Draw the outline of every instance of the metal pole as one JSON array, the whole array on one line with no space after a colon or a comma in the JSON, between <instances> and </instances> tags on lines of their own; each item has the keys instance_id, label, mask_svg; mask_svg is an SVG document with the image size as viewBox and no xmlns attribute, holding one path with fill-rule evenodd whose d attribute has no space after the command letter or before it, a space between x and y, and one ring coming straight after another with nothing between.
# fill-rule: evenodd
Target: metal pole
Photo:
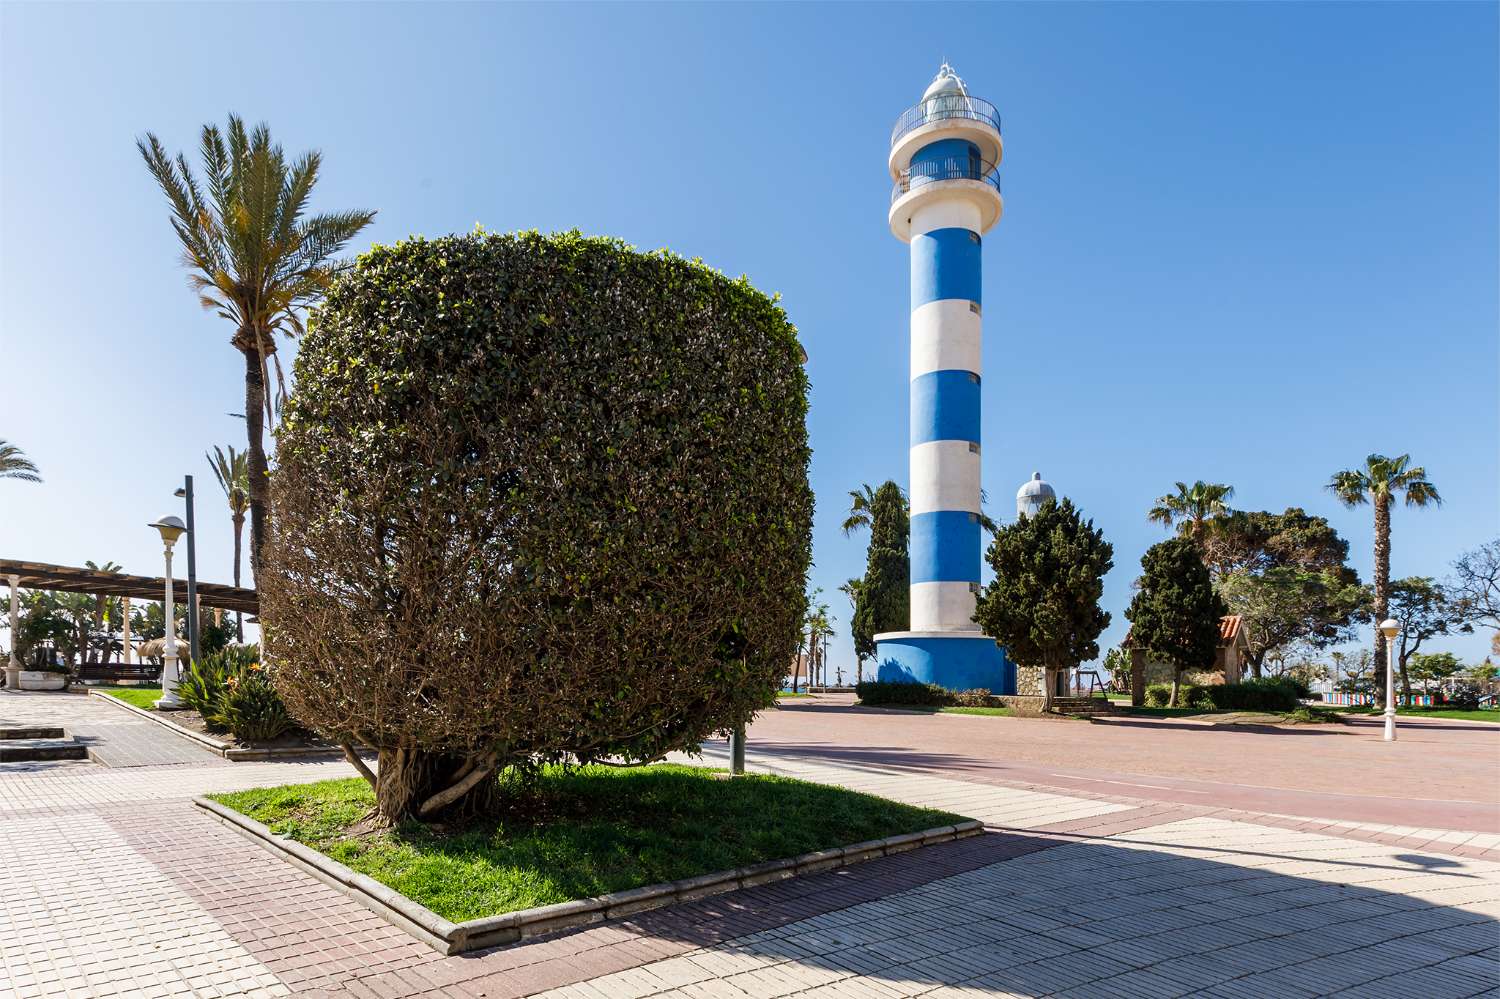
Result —
<instances>
[{"instance_id":1,"label":"metal pole","mask_svg":"<svg viewBox=\"0 0 1500 999\"><path fill-rule=\"evenodd\" d=\"M164 636L162 686L164 696L155 703L159 710L170 710L182 707L176 691L179 681L178 658L175 631L175 611L173 591L172 560L172 547L168 544L165 548L165 561Z\"/></svg>"},{"instance_id":2,"label":"metal pole","mask_svg":"<svg viewBox=\"0 0 1500 999\"><path fill-rule=\"evenodd\" d=\"M739 726L731 732L730 739L731 763L730 772L732 776L742 776L745 772L745 731L744 726Z\"/></svg>"},{"instance_id":3,"label":"metal pole","mask_svg":"<svg viewBox=\"0 0 1500 999\"><path fill-rule=\"evenodd\" d=\"M200 657L200 629L196 581L193 476L185 475L185 489L187 540L187 606L190 662L198 662Z\"/></svg>"},{"instance_id":4,"label":"metal pole","mask_svg":"<svg viewBox=\"0 0 1500 999\"><path fill-rule=\"evenodd\" d=\"M1395 721L1396 717L1396 707L1394 699L1394 677L1396 666L1396 652L1394 640L1387 637L1387 647L1388 651L1384 740L1390 742L1396 739Z\"/></svg>"}]
</instances>

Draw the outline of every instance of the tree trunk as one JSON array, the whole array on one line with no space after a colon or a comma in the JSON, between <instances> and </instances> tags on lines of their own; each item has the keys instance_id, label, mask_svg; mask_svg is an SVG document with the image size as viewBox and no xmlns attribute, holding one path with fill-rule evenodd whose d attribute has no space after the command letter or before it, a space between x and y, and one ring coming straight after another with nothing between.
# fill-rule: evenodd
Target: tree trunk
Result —
<instances>
[{"instance_id":1,"label":"tree trunk","mask_svg":"<svg viewBox=\"0 0 1500 999\"><path fill-rule=\"evenodd\" d=\"M233 568L232 573L233 585L238 588L241 584L241 551L242 534L245 516L243 512L236 511L232 513L233 527ZM236 641L240 643L244 642L242 612L236 610Z\"/></svg>"},{"instance_id":2,"label":"tree trunk","mask_svg":"<svg viewBox=\"0 0 1500 999\"><path fill-rule=\"evenodd\" d=\"M250 502L251 531L250 562L256 584L260 586L262 558L268 530L268 464L264 448L264 376L260 358L253 346L244 352L245 364L245 419L247 434L248 489Z\"/></svg>"},{"instance_id":3,"label":"tree trunk","mask_svg":"<svg viewBox=\"0 0 1500 999\"><path fill-rule=\"evenodd\" d=\"M1384 707L1388 659L1385 639L1379 630L1379 625L1388 615L1390 560L1390 501L1388 496L1375 495L1374 500L1375 537L1374 542L1374 597L1375 637L1374 644L1376 691L1376 702Z\"/></svg>"},{"instance_id":4,"label":"tree trunk","mask_svg":"<svg viewBox=\"0 0 1500 999\"><path fill-rule=\"evenodd\" d=\"M1410 680L1407 668L1407 657L1398 653L1398 663L1399 677L1402 691L1401 698L1408 707L1412 704L1412 692Z\"/></svg>"},{"instance_id":5,"label":"tree trunk","mask_svg":"<svg viewBox=\"0 0 1500 999\"><path fill-rule=\"evenodd\" d=\"M464 765L475 761L459 755L413 750L383 750L379 750L376 793L378 815L383 823L394 824L407 820L434 821L460 821L495 812L499 802L499 784L494 778L495 767L488 762L482 763L488 775L451 803L425 814L421 810L425 802L449 787L468 772Z\"/></svg>"},{"instance_id":6,"label":"tree trunk","mask_svg":"<svg viewBox=\"0 0 1500 999\"><path fill-rule=\"evenodd\" d=\"M1179 690L1180 686L1181 670L1174 666L1168 708L1176 708L1178 704Z\"/></svg>"},{"instance_id":7,"label":"tree trunk","mask_svg":"<svg viewBox=\"0 0 1500 999\"><path fill-rule=\"evenodd\" d=\"M1258 680L1262 678L1263 662L1266 654L1262 652L1258 654L1252 653L1247 657L1248 664L1250 665L1253 678Z\"/></svg>"}]
</instances>

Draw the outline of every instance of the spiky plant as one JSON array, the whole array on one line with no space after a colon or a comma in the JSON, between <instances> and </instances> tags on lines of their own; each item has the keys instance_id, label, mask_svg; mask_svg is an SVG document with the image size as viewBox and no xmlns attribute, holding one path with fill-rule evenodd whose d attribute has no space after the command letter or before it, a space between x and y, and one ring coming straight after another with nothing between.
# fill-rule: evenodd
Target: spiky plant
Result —
<instances>
[{"instance_id":1,"label":"spiky plant","mask_svg":"<svg viewBox=\"0 0 1500 999\"><path fill-rule=\"evenodd\" d=\"M278 335L294 337L303 333L301 313L323 293L339 268L334 256L375 217L372 210L306 216L308 202L319 175L321 154L311 150L289 163L263 123L248 131L240 117L230 114L226 134L210 123L202 128L200 145L203 173L201 185L183 153L171 158L154 133L136 141L147 167L169 201L173 227L183 247L183 263L203 307L230 321L235 328L229 342L242 354L245 365L245 402L252 569L258 569L267 530L267 462L262 426L273 412L269 367L275 363L278 388L284 385L276 355Z\"/></svg>"},{"instance_id":2,"label":"spiky plant","mask_svg":"<svg viewBox=\"0 0 1500 999\"><path fill-rule=\"evenodd\" d=\"M1369 454L1363 467L1335 473L1326 487L1351 509L1370 502L1374 509L1374 590L1375 656L1378 696L1383 702L1385 687L1384 673L1387 663L1386 642L1377 625L1388 616L1390 588L1390 509L1394 497L1404 493L1406 506L1419 507L1442 504L1441 497L1422 466L1411 466L1409 453L1392 458L1379 454Z\"/></svg>"},{"instance_id":3,"label":"spiky plant","mask_svg":"<svg viewBox=\"0 0 1500 999\"><path fill-rule=\"evenodd\" d=\"M247 456L244 452L237 452L232 445L227 445L225 449L215 446L212 454L204 453L213 473L225 495L231 515L233 528L233 561L232 568L233 584L237 587L241 585L241 565L242 533L246 513L250 507L249 480ZM236 610L236 641L243 642L243 630L242 613Z\"/></svg>"}]
</instances>

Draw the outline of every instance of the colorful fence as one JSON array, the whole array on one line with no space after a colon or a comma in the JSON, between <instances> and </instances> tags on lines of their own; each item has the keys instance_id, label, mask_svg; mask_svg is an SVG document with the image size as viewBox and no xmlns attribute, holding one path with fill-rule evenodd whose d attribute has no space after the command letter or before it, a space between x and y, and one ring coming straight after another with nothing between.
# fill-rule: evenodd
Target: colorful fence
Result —
<instances>
[{"instance_id":1,"label":"colorful fence","mask_svg":"<svg viewBox=\"0 0 1500 999\"><path fill-rule=\"evenodd\" d=\"M1324 693L1324 703L1335 705L1356 706L1368 706L1376 703L1374 697L1369 694L1355 694L1339 692ZM1398 703L1404 706L1431 706L1435 703L1434 695L1414 693L1409 698L1398 696Z\"/></svg>"}]
</instances>

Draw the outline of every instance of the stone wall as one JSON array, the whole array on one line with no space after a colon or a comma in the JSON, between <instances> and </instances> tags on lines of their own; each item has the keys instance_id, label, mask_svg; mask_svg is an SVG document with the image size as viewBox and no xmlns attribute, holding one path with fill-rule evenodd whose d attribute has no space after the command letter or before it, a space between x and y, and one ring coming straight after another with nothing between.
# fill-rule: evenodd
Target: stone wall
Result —
<instances>
[{"instance_id":1,"label":"stone wall","mask_svg":"<svg viewBox=\"0 0 1500 999\"><path fill-rule=\"evenodd\" d=\"M1016 669L1016 693L1021 696L1040 697L1044 695L1044 667L1024 666L1017 664Z\"/></svg>"}]
</instances>

